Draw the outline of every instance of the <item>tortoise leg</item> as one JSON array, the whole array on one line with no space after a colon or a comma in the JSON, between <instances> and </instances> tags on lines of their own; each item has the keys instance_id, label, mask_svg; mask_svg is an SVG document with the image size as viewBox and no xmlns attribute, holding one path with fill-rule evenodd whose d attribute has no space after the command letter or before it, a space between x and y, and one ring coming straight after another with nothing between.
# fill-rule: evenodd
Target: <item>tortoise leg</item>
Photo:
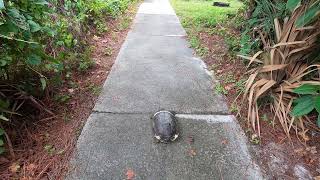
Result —
<instances>
[{"instance_id":1,"label":"tortoise leg","mask_svg":"<svg viewBox=\"0 0 320 180\"><path fill-rule=\"evenodd\" d=\"M154 143L160 143L161 141L160 142L160 137L156 135L154 135L154 139L153 137Z\"/></svg>"},{"instance_id":2,"label":"tortoise leg","mask_svg":"<svg viewBox=\"0 0 320 180\"><path fill-rule=\"evenodd\" d=\"M178 138L179 134L176 134L169 140L174 141Z\"/></svg>"}]
</instances>

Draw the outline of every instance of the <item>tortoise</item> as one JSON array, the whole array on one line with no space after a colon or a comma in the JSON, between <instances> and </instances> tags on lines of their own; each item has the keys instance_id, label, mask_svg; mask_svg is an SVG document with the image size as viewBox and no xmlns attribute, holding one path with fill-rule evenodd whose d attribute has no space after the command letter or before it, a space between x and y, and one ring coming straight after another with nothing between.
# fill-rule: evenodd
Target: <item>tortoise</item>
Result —
<instances>
[{"instance_id":1,"label":"tortoise","mask_svg":"<svg viewBox=\"0 0 320 180\"><path fill-rule=\"evenodd\" d=\"M154 114L152 118L153 123L153 128L154 138L156 142L169 143L167 142L174 141L177 139L179 135L177 131L177 125L174 113L169 111L158 111L158 112Z\"/></svg>"}]
</instances>

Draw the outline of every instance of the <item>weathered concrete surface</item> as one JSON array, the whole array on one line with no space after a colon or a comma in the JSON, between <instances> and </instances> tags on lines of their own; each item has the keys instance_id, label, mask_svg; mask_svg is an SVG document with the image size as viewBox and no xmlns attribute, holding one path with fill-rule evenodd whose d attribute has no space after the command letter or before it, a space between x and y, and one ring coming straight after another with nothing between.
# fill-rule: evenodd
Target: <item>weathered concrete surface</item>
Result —
<instances>
[{"instance_id":1,"label":"weathered concrete surface","mask_svg":"<svg viewBox=\"0 0 320 180\"><path fill-rule=\"evenodd\" d=\"M262 179L259 170L252 162L242 133L232 116L209 115L205 116L178 115L178 126L181 132L180 137L176 142L169 144L153 143L151 126L150 115L114 114L97 113L91 115L78 142L76 161L72 167L75 173L69 179L126 179L126 174L129 169L135 173L135 179L146 179L159 180L166 179L170 180L221 179ZM194 138L194 142L190 143L188 139L189 135Z\"/></svg>"},{"instance_id":2,"label":"weathered concrete surface","mask_svg":"<svg viewBox=\"0 0 320 180\"><path fill-rule=\"evenodd\" d=\"M184 37L186 34L179 21L176 15L172 13L170 4L166 0L162 1L154 1L154 3L143 3L137 15L132 29L123 45L113 68L104 86L104 90L101 95L94 109L99 112L128 113L137 113L154 112L160 109L165 109L183 113L228 113L227 107L220 95L215 95L213 90L212 77L208 74L202 61L198 59L193 55L193 51ZM158 11L154 14L146 14L147 8L151 8L151 11ZM157 14L160 11L166 14Z\"/></svg>"},{"instance_id":3,"label":"weathered concrete surface","mask_svg":"<svg viewBox=\"0 0 320 180\"><path fill-rule=\"evenodd\" d=\"M185 39L178 37L156 36L129 36L123 47L113 68L104 86L104 90L102 93L94 110L101 112L115 112L120 113L122 112L133 113L154 112L160 109L164 109L186 113L227 113L227 108L220 95L214 95L211 77L204 68L202 61L192 56L192 50L188 48Z\"/></svg>"},{"instance_id":4,"label":"weathered concrete surface","mask_svg":"<svg viewBox=\"0 0 320 180\"><path fill-rule=\"evenodd\" d=\"M140 36L144 37L149 36L177 36L181 37L186 36L186 32L185 31L182 27L178 18L174 15L162 15L142 14L137 14L136 18L135 23L131 32L127 38ZM174 48L177 49L178 47Z\"/></svg>"},{"instance_id":5,"label":"weathered concrete surface","mask_svg":"<svg viewBox=\"0 0 320 180\"><path fill-rule=\"evenodd\" d=\"M228 114L227 107L221 96L214 93L213 80L202 61L194 56L185 38L185 33L168 0L147 0L141 6L136 17L133 27L122 47L94 110L84 128L78 141L76 153L71 166L71 171L66 178L73 180L84 179L126 179L126 173L129 169L135 172L135 179L167 180L208 179L262 179L259 169L251 159L245 140L239 127L232 117L228 115L178 115L180 137L177 142L166 144L154 144L152 135L150 118L152 114L161 109L170 110L182 114ZM194 136L194 143L188 143L188 136Z\"/></svg>"}]
</instances>

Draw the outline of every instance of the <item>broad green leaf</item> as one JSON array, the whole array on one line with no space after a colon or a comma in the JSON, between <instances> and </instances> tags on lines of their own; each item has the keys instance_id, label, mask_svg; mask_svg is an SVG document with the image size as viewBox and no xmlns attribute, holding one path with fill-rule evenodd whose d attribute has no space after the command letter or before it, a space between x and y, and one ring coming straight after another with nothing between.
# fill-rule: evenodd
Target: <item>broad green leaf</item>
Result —
<instances>
[{"instance_id":1,"label":"broad green leaf","mask_svg":"<svg viewBox=\"0 0 320 180\"><path fill-rule=\"evenodd\" d=\"M319 113L317 120L317 125L320 129L320 115Z\"/></svg>"},{"instance_id":2,"label":"broad green leaf","mask_svg":"<svg viewBox=\"0 0 320 180\"><path fill-rule=\"evenodd\" d=\"M41 57L37 55L33 54L31 54L27 59L27 61L26 62L31 65L40 65L41 61Z\"/></svg>"},{"instance_id":3,"label":"broad green leaf","mask_svg":"<svg viewBox=\"0 0 320 180\"><path fill-rule=\"evenodd\" d=\"M294 107L292 111L292 115L295 116L302 116L307 114L311 112L315 107L314 108L314 103L313 98L304 98L304 99L299 101L298 99L298 104L295 106Z\"/></svg>"},{"instance_id":4,"label":"broad green leaf","mask_svg":"<svg viewBox=\"0 0 320 180\"><path fill-rule=\"evenodd\" d=\"M46 81L45 77L41 77L40 80L43 91L46 87Z\"/></svg>"},{"instance_id":5,"label":"broad green leaf","mask_svg":"<svg viewBox=\"0 0 320 180\"><path fill-rule=\"evenodd\" d=\"M286 6L286 8L292 12L301 4L301 0L288 0Z\"/></svg>"},{"instance_id":6,"label":"broad green leaf","mask_svg":"<svg viewBox=\"0 0 320 180\"><path fill-rule=\"evenodd\" d=\"M4 131L1 127L0 129L0 135L1 137L4 133Z\"/></svg>"},{"instance_id":7,"label":"broad green leaf","mask_svg":"<svg viewBox=\"0 0 320 180\"><path fill-rule=\"evenodd\" d=\"M13 36L19 32L19 29L10 19L6 19L6 20L5 24L1 25L0 28L0 33L1 31L0 35L3 36L8 36L12 37Z\"/></svg>"},{"instance_id":8,"label":"broad green leaf","mask_svg":"<svg viewBox=\"0 0 320 180\"><path fill-rule=\"evenodd\" d=\"M301 97L294 100L293 103L296 104L301 103L299 102L307 101L305 100L311 98L312 100L313 96L311 95L304 95L302 96Z\"/></svg>"},{"instance_id":9,"label":"broad green leaf","mask_svg":"<svg viewBox=\"0 0 320 180\"><path fill-rule=\"evenodd\" d=\"M5 8L3 0L0 0L0 10L5 9Z\"/></svg>"},{"instance_id":10,"label":"broad green leaf","mask_svg":"<svg viewBox=\"0 0 320 180\"><path fill-rule=\"evenodd\" d=\"M3 115L0 115L0 120L8 121L10 120Z\"/></svg>"},{"instance_id":11,"label":"broad green leaf","mask_svg":"<svg viewBox=\"0 0 320 180\"><path fill-rule=\"evenodd\" d=\"M310 23L319 15L320 11L320 3L316 3L309 8L297 19L296 24L297 27L302 27Z\"/></svg>"},{"instance_id":12,"label":"broad green leaf","mask_svg":"<svg viewBox=\"0 0 320 180\"><path fill-rule=\"evenodd\" d=\"M41 30L41 28L39 24L31 20L28 20L28 21L30 28L31 32L36 32L40 30Z\"/></svg>"},{"instance_id":13,"label":"broad green leaf","mask_svg":"<svg viewBox=\"0 0 320 180\"><path fill-rule=\"evenodd\" d=\"M6 61L2 59L0 59L0 67L6 66L7 65L7 61Z\"/></svg>"},{"instance_id":14,"label":"broad green leaf","mask_svg":"<svg viewBox=\"0 0 320 180\"><path fill-rule=\"evenodd\" d=\"M7 10L7 14L10 18L13 24L14 24L20 28L24 30L29 30L29 24L27 22L25 17L21 14L20 15L20 11L14 8L12 8Z\"/></svg>"},{"instance_id":15,"label":"broad green leaf","mask_svg":"<svg viewBox=\"0 0 320 180\"><path fill-rule=\"evenodd\" d=\"M319 88L319 86L318 85L304 84L299 87L293 90L294 93L301 94L316 94L318 92Z\"/></svg>"},{"instance_id":16,"label":"broad green leaf","mask_svg":"<svg viewBox=\"0 0 320 180\"><path fill-rule=\"evenodd\" d=\"M3 154L5 152L5 148L4 147L0 147L0 154Z\"/></svg>"},{"instance_id":17,"label":"broad green leaf","mask_svg":"<svg viewBox=\"0 0 320 180\"><path fill-rule=\"evenodd\" d=\"M4 144L3 140L1 138L0 140L0 146L3 146Z\"/></svg>"},{"instance_id":18,"label":"broad green leaf","mask_svg":"<svg viewBox=\"0 0 320 180\"><path fill-rule=\"evenodd\" d=\"M320 96L316 96L314 99L314 101L315 107L318 113L320 114Z\"/></svg>"},{"instance_id":19,"label":"broad green leaf","mask_svg":"<svg viewBox=\"0 0 320 180\"><path fill-rule=\"evenodd\" d=\"M52 29L48 27L44 27L43 26L42 31L45 32L50 36L53 37L57 35L57 32Z\"/></svg>"}]
</instances>

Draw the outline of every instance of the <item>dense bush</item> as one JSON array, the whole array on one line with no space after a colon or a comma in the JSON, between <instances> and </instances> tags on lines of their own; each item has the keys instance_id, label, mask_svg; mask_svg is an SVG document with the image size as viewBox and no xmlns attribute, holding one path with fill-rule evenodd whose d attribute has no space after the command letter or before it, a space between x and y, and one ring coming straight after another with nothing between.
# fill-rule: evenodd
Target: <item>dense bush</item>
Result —
<instances>
[{"instance_id":1,"label":"dense bush","mask_svg":"<svg viewBox=\"0 0 320 180\"><path fill-rule=\"evenodd\" d=\"M87 25L93 24L97 26L102 26L103 22L101 17L108 15L115 16L124 10L128 4L128 0L112 0L108 1L102 0L92 0L86 1L82 0L74 1L69 0L65 1L51 0L53 1L39 0L28 0L24 1L14 0L0 0L0 36L1 40L0 53L0 74L1 78L6 80L10 79L14 79L26 71L38 72L35 70L58 70L62 70L62 60L56 57L60 57L58 53L67 49L79 50L83 44L82 37L87 30Z\"/></svg>"},{"instance_id":2,"label":"dense bush","mask_svg":"<svg viewBox=\"0 0 320 180\"><path fill-rule=\"evenodd\" d=\"M275 35L274 22L274 18L283 19L288 15L288 11L286 8L286 0L276 0L278 1L270 0L263 0L259 1L247 2L248 6L254 6L254 8L248 10L250 14L250 18L245 23L245 29L241 37L241 42L242 46L240 54L250 54L251 52L260 48L262 44L261 39L257 38L260 35L258 34L263 32L267 39L274 39Z\"/></svg>"},{"instance_id":3,"label":"dense bush","mask_svg":"<svg viewBox=\"0 0 320 180\"><path fill-rule=\"evenodd\" d=\"M307 115L313 111L314 109L318 113L317 122L317 126L320 127L320 85L304 84L299 87L295 89L294 90L293 92L302 96L294 100L294 107L292 111L292 115L296 117Z\"/></svg>"},{"instance_id":4,"label":"dense bush","mask_svg":"<svg viewBox=\"0 0 320 180\"><path fill-rule=\"evenodd\" d=\"M248 101L248 123L260 134L260 118L259 113L263 107L269 107L272 114L274 115L273 120L277 120L286 134L290 137L290 131L296 131L304 140L308 140L306 133L309 129L320 130L320 118L318 114L318 120L305 116L314 113L320 112L319 87L320 55L319 57L320 43L320 38L319 34L320 24L320 0L303 1L299 0L288 0L285 4L275 5L276 0L265 0L257 2L256 11L269 13L254 13L248 22L255 22L254 30L261 45L252 50L248 49L248 54L255 54L252 56L240 56L248 60L248 74L250 75L246 84L243 100ZM263 2L267 3L262 6ZM243 35L247 35L246 31Z\"/></svg>"},{"instance_id":5,"label":"dense bush","mask_svg":"<svg viewBox=\"0 0 320 180\"><path fill-rule=\"evenodd\" d=\"M0 132L2 132L1 126L1 121L9 121L13 115L18 115L22 116L21 112L28 100L39 108L43 108L48 112L44 105L36 100L43 95L46 88L52 86L55 82L59 82L59 78L68 71L73 70L85 70L90 67L93 63L90 57L90 48L85 48L87 45L87 37L89 33L96 30L100 32L106 31L105 18L110 17L115 17L126 9L131 0L22 0L0 0L0 108ZM1 151L2 141L0 141L0 153Z\"/></svg>"}]
</instances>

